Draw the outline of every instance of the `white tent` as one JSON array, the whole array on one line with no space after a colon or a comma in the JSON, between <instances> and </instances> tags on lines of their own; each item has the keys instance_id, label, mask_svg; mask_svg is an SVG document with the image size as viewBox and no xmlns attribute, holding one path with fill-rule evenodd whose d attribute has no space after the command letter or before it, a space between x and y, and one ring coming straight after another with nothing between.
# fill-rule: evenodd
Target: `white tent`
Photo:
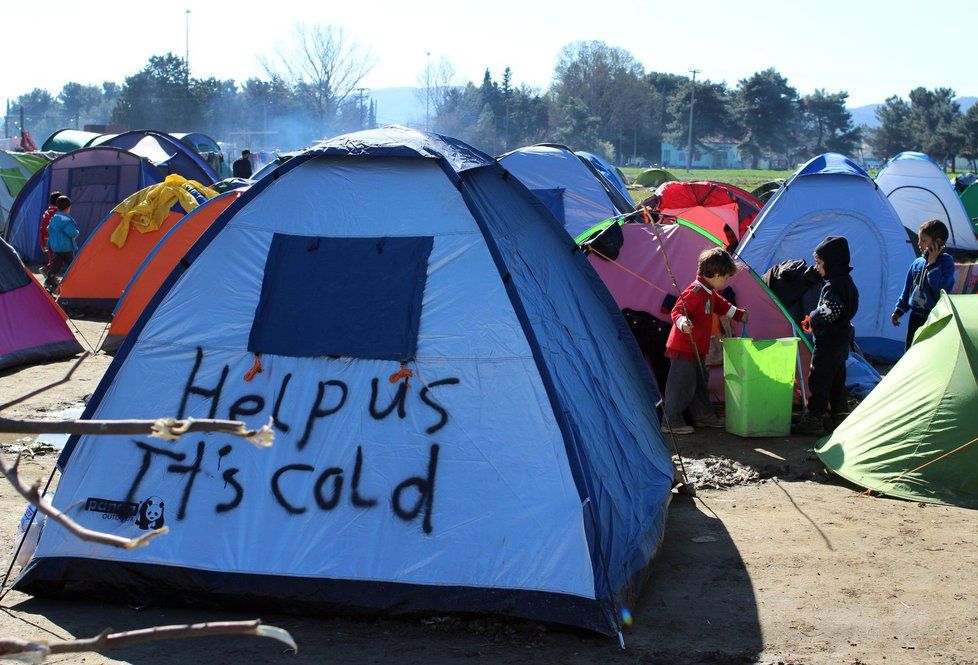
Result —
<instances>
[{"instance_id":1,"label":"white tent","mask_svg":"<svg viewBox=\"0 0 978 665\"><path fill-rule=\"evenodd\" d=\"M905 227L915 234L922 223L934 219L944 222L948 227L950 236L948 245L961 249L978 250L978 246L971 222L962 203L953 186L941 168L927 155L916 152L902 152L890 160L877 175L877 184L890 201Z\"/></svg>"}]
</instances>

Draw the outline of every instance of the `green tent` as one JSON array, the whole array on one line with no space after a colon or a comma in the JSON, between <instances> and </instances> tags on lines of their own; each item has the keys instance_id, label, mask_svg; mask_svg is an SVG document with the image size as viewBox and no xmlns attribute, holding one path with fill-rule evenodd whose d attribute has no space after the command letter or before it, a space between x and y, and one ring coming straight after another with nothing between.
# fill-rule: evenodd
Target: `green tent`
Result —
<instances>
[{"instance_id":1,"label":"green tent","mask_svg":"<svg viewBox=\"0 0 978 665\"><path fill-rule=\"evenodd\" d=\"M764 183L754 189L749 193L766 204L769 199L782 187L785 181L784 179L776 179Z\"/></svg>"},{"instance_id":2,"label":"green tent","mask_svg":"<svg viewBox=\"0 0 978 665\"><path fill-rule=\"evenodd\" d=\"M978 508L978 442L971 443L978 431L978 295L944 294L922 328L916 334L913 345L870 394L830 436L820 442L816 452L828 468L849 481L879 493L910 500Z\"/></svg>"},{"instance_id":3,"label":"green tent","mask_svg":"<svg viewBox=\"0 0 978 665\"><path fill-rule=\"evenodd\" d=\"M14 201L30 177L49 162L46 158L38 154L0 151L0 235L5 234L9 214Z\"/></svg>"},{"instance_id":4,"label":"green tent","mask_svg":"<svg viewBox=\"0 0 978 665\"><path fill-rule=\"evenodd\" d=\"M64 153L71 152L87 146L93 140L101 135L97 133L73 129L65 128L57 131L50 135L44 142L41 147L41 151L52 151Z\"/></svg>"},{"instance_id":5,"label":"green tent","mask_svg":"<svg viewBox=\"0 0 978 665\"><path fill-rule=\"evenodd\" d=\"M635 184L649 188L655 188L665 182L678 180L675 176L665 169L656 167L643 170L635 179Z\"/></svg>"},{"instance_id":6,"label":"green tent","mask_svg":"<svg viewBox=\"0 0 978 665\"><path fill-rule=\"evenodd\" d=\"M961 199L968 216L971 220L972 224L975 229L976 234L978 234L978 182L976 182L966 188L961 194Z\"/></svg>"}]
</instances>

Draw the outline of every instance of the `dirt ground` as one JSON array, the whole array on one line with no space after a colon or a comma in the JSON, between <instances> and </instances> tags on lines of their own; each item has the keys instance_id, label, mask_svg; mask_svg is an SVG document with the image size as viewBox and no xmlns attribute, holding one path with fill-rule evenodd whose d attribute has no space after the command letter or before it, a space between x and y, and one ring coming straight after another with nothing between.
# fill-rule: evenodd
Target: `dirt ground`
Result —
<instances>
[{"instance_id":1,"label":"dirt ground","mask_svg":"<svg viewBox=\"0 0 978 665\"><path fill-rule=\"evenodd\" d=\"M675 496L664 542L653 564L653 575L633 615L624 652L610 639L534 623L436 616L412 620L372 620L264 615L262 621L288 629L299 644L298 655L286 654L277 643L253 638L214 638L137 646L106 654L51 658L51 662L184 664L191 658L200 662L261 662L441 663L460 662L547 663L634 662L646 664L732 663L978 663L978 512L863 496L854 488L825 475L810 452L812 438L744 440L722 433L680 438L688 473L700 481L698 497ZM0 635L39 639L93 636L108 626L120 630L162 624L254 618L254 614L59 602L10 593L0 601ZM85 360L72 381L7 411L6 415L44 417L91 394L111 360L103 355ZM0 403L62 377L70 362L60 362L0 375ZM0 553L12 552L24 501L5 484L0 484ZM49 452L24 463L26 477L47 477L56 458ZM80 321L80 330L94 345L104 324ZM21 436L0 435L8 459Z\"/></svg>"}]
</instances>

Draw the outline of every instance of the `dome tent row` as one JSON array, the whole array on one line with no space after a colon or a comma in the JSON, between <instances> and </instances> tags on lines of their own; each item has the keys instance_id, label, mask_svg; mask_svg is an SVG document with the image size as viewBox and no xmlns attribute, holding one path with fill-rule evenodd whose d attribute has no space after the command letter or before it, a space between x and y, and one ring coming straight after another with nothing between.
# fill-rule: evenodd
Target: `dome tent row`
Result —
<instances>
[{"instance_id":1,"label":"dome tent row","mask_svg":"<svg viewBox=\"0 0 978 665\"><path fill-rule=\"evenodd\" d=\"M916 256L913 246L896 211L870 176L853 161L839 154L829 153L812 159L793 174L767 203L738 247L739 256L761 274L787 259L803 259L810 261L816 246L828 236L845 236L853 249L852 276L859 291L859 310L852 322L857 342L866 355L881 361L895 361L902 355L906 333L905 320L897 328L891 324L890 316L902 290L907 269Z\"/></svg>"},{"instance_id":2,"label":"dome tent row","mask_svg":"<svg viewBox=\"0 0 978 665\"><path fill-rule=\"evenodd\" d=\"M888 161L878 173L876 181L898 214L905 228L915 237L922 223L935 219L944 223L949 231L948 247L978 252L978 242L970 219L961 199L941 167L925 154L917 152L902 152Z\"/></svg>"},{"instance_id":3,"label":"dome tent row","mask_svg":"<svg viewBox=\"0 0 978 665\"><path fill-rule=\"evenodd\" d=\"M64 472L53 502L62 508L90 495L138 503L151 496L163 500L171 536L129 553L80 543L54 524L45 529L34 557L15 585L26 593L150 601L318 610L495 612L618 634L622 602L631 602L662 536L674 471L653 408L659 397L613 301L572 241L534 197L491 158L454 139L392 127L334 138L299 155L240 196L201 237L146 308L93 396L83 417L140 416L163 409L188 417L228 412L257 425L275 413L276 445L266 450L218 436L168 443L164 461L150 444L101 446L98 437L73 438L58 461ZM122 534L139 533L137 509L132 520L107 521L83 510L77 520ZM152 400L133 400L145 385L155 385ZM172 472L173 454L186 463L187 473ZM258 356L264 370L245 382ZM398 215L389 215L389 197L398 200Z\"/></svg>"}]
</instances>

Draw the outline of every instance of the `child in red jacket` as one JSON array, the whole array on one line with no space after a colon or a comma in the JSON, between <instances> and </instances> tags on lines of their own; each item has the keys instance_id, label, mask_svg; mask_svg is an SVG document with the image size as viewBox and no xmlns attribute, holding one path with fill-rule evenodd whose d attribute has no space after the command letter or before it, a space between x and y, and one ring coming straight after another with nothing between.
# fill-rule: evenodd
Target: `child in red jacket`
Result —
<instances>
[{"instance_id":1,"label":"child in red jacket","mask_svg":"<svg viewBox=\"0 0 978 665\"><path fill-rule=\"evenodd\" d=\"M683 413L687 408L691 409L695 425L702 427L723 427L723 421L717 417L710 402L707 388L704 361L708 353L713 326L713 315L722 316L746 323L748 319L748 312L733 306L718 293L738 269L731 256L720 247L700 253L697 279L684 291L672 309L671 316L674 324L666 344L666 356L671 359L665 394L663 430L679 434L691 434L696 430L684 422Z\"/></svg>"}]
</instances>

